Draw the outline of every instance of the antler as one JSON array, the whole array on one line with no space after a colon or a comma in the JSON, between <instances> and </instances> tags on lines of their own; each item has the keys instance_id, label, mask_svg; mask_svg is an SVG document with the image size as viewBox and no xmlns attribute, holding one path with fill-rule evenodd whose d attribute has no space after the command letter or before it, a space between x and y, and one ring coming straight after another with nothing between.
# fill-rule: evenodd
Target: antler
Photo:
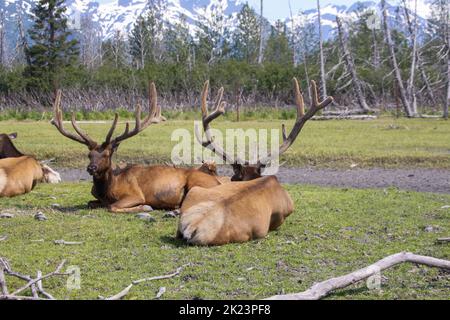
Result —
<instances>
[{"instance_id":1,"label":"antler","mask_svg":"<svg viewBox=\"0 0 450 320\"><path fill-rule=\"evenodd\" d=\"M135 113L135 126L132 131L128 130L130 129L129 123L127 121L125 130L122 134L111 141L112 136L116 128L118 121L118 114L116 113L112 126L107 135L105 143L109 144L116 145L123 141L136 135L154 123L158 123L166 120L161 114L161 109L158 105L157 96L157 92L155 84L152 82L149 89L149 113L145 120L141 122L141 106L137 105Z\"/></svg>"},{"instance_id":2,"label":"antler","mask_svg":"<svg viewBox=\"0 0 450 320\"><path fill-rule=\"evenodd\" d=\"M76 135L66 131L63 125L62 112L60 107L62 94L61 90L57 90L56 97L54 103L54 117L51 122L58 130L62 135L70 139L80 143L86 145L90 148L94 148L97 144L95 141L90 138L87 134L82 131L76 122L75 114L73 111L71 122L73 127L78 135Z\"/></svg>"},{"instance_id":3,"label":"antler","mask_svg":"<svg viewBox=\"0 0 450 320\"><path fill-rule=\"evenodd\" d=\"M202 92L201 103L202 119L203 131L205 132L206 140L204 142L202 136L197 126L195 129L195 134L198 141L202 146L209 149L218 155L223 159L224 163L240 163L240 159L236 158L236 160L228 154L219 146L214 142L214 138L211 133L210 123L214 120L220 116L224 114L226 102L222 101L223 96L224 88L220 88L215 101L215 108L213 112L209 114L208 111L208 101L209 81L206 81Z\"/></svg>"},{"instance_id":4,"label":"antler","mask_svg":"<svg viewBox=\"0 0 450 320\"><path fill-rule=\"evenodd\" d=\"M297 116L296 121L293 128L288 137L286 134L286 129L284 123L282 126L283 142L279 149L278 155L280 155L287 151L288 149L294 142L300 133L305 123L310 119L320 110L324 108L333 102L333 97L328 97L323 101L319 103L318 98L317 86L315 81L311 81L312 91L312 106L305 115L304 101L297 78L294 77L293 80L294 83L295 101L297 109ZM267 157L258 160L258 166L263 167L267 165L272 159L272 155L270 153Z\"/></svg>"}]
</instances>

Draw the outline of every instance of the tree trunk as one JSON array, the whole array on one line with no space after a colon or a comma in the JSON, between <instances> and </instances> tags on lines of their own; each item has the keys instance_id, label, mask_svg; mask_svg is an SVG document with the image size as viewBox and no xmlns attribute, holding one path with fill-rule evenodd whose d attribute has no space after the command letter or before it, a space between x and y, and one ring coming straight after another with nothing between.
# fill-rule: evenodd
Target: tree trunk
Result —
<instances>
[{"instance_id":1,"label":"tree trunk","mask_svg":"<svg viewBox=\"0 0 450 320\"><path fill-rule=\"evenodd\" d=\"M417 49L417 0L415 0L415 8L414 15L415 13L414 22L414 27L410 28L410 32L413 49L411 59L410 77L408 82L407 89L408 98L411 104L412 113L417 114L417 108L416 89L414 84L416 67L417 55L418 50ZM408 10L404 2L405 9L404 7L407 17L408 22L409 21L408 25L412 25L409 18Z\"/></svg>"},{"instance_id":2,"label":"tree trunk","mask_svg":"<svg viewBox=\"0 0 450 320\"><path fill-rule=\"evenodd\" d=\"M264 30L263 5L264 0L261 0L260 3L260 40L259 47L258 64L262 64L263 62L263 42Z\"/></svg>"},{"instance_id":3,"label":"tree trunk","mask_svg":"<svg viewBox=\"0 0 450 320\"><path fill-rule=\"evenodd\" d=\"M416 57L415 61L417 65L417 69L419 72L423 82L424 82L426 91L429 98L432 104L436 106L436 100L433 92L430 83L423 66L424 64L421 57L420 52L416 47L414 53ZM408 10L406 4L406 0L403 0L405 15L408 26L408 30L411 36L414 37L415 42L415 46L417 46L417 39L416 41L417 33L417 1L415 4L415 15L416 15L414 28L413 28Z\"/></svg>"},{"instance_id":4,"label":"tree trunk","mask_svg":"<svg viewBox=\"0 0 450 320\"><path fill-rule=\"evenodd\" d=\"M345 37L341 19L337 15L336 20L338 28L338 32L341 48L346 62L347 68L351 75L354 88L358 101L360 108L366 112L370 111L370 107L368 106L364 95L362 90L362 86L360 81L357 75L356 69L353 57L347 46L347 40Z\"/></svg>"},{"instance_id":5,"label":"tree trunk","mask_svg":"<svg viewBox=\"0 0 450 320\"><path fill-rule=\"evenodd\" d=\"M380 61L381 61L377 38L376 29L374 28L372 28L372 51L373 49L372 63L375 68L375 69L379 69L380 65Z\"/></svg>"},{"instance_id":6,"label":"tree trunk","mask_svg":"<svg viewBox=\"0 0 450 320\"><path fill-rule=\"evenodd\" d=\"M407 116L410 117L415 117L416 115L411 108L410 102L408 98L407 93L405 89L400 71L395 53L395 50L388 23L388 19L385 0L381 1L382 6L383 18L383 22L386 40L388 46L391 63L394 70L395 77L399 91L401 100Z\"/></svg>"},{"instance_id":7,"label":"tree trunk","mask_svg":"<svg viewBox=\"0 0 450 320\"><path fill-rule=\"evenodd\" d=\"M289 0L288 2L291 20L292 36L293 55L293 66L296 67L298 66L297 59L297 42L295 34L296 34L296 29L293 17L292 7L291 5L291 1Z\"/></svg>"},{"instance_id":8,"label":"tree trunk","mask_svg":"<svg viewBox=\"0 0 450 320\"><path fill-rule=\"evenodd\" d=\"M5 16L3 10L0 13L0 66L4 66L6 65L5 48L5 23Z\"/></svg>"},{"instance_id":9,"label":"tree trunk","mask_svg":"<svg viewBox=\"0 0 450 320\"><path fill-rule=\"evenodd\" d=\"M446 119L448 119L449 114L450 98L450 31L448 31L447 38L447 85L447 98L445 103L444 104L443 117Z\"/></svg>"},{"instance_id":10,"label":"tree trunk","mask_svg":"<svg viewBox=\"0 0 450 320\"><path fill-rule=\"evenodd\" d=\"M318 18L319 41L320 55L320 73L321 81L322 95L323 99L326 99L327 95L326 81L325 66L324 58L323 45L323 37L321 23L321 11L320 2L321 1L317 0Z\"/></svg>"}]
</instances>

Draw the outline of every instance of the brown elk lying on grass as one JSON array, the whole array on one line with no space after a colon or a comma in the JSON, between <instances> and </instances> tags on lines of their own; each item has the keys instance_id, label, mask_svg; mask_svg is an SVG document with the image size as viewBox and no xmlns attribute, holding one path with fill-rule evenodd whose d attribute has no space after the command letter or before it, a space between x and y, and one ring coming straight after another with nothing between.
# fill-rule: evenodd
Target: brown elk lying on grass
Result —
<instances>
[{"instance_id":1,"label":"brown elk lying on grass","mask_svg":"<svg viewBox=\"0 0 450 320\"><path fill-rule=\"evenodd\" d=\"M0 159L2 159L12 157L20 157L24 155L19 151L17 149L14 145L11 140L16 139L17 137L17 133L13 133L9 134L0 134Z\"/></svg>"},{"instance_id":2,"label":"brown elk lying on grass","mask_svg":"<svg viewBox=\"0 0 450 320\"><path fill-rule=\"evenodd\" d=\"M259 159L255 166L239 160L235 161L219 146L215 144L210 132L210 122L223 113L224 109L219 107L209 116L207 112L205 95L208 89L208 83L204 89L202 102L203 126L206 136L206 142L201 142L203 146L210 149L223 158L226 163L232 163L235 173L232 180L236 181L209 189L198 187L193 188L187 195L182 205L177 237L185 239L189 243L199 245L221 245L236 242L243 242L259 238L265 237L269 231L277 229L294 210L294 205L291 198L274 176L261 177L261 171L272 160L270 155L263 159ZM279 150L279 155L287 151L301 131L305 123L320 110L328 105L334 100L330 96L319 104L316 84L312 81L313 105L305 115L303 98L297 81L294 77L297 118L294 126L288 137L283 126L283 142Z\"/></svg>"},{"instance_id":3,"label":"brown elk lying on grass","mask_svg":"<svg viewBox=\"0 0 450 320\"><path fill-rule=\"evenodd\" d=\"M24 194L30 192L38 182L55 183L59 183L61 180L60 175L45 164L39 162L34 158L30 156L27 156L18 151L11 140L16 138L18 134L0 134L0 197L11 197Z\"/></svg>"},{"instance_id":4,"label":"brown elk lying on grass","mask_svg":"<svg viewBox=\"0 0 450 320\"><path fill-rule=\"evenodd\" d=\"M63 136L87 146L89 150L89 156L90 162L86 170L93 176L93 183L92 194L97 200L89 202L90 208L106 207L109 211L117 213L133 213L151 210L148 206L158 209L167 209L171 210L180 208L182 202L187 192L196 185L207 188L219 185L219 179L195 169L177 168L170 166L144 166L138 165L113 168L112 157L117 150L121 142L136 135L151 125L166 120L161 115L161 110L157 103L157 94L155 85L152 83L150 87L151 98L149 102L150 108L148 116L142 121L140 107L136 107L135 122L135 128L130 132L128 122L123 134L111 139L118 123L118 114L116 114L112 126L107 135L105 142L99 144L93 140L81 130L76 121L73 113L72 118L72 125L78 135L68 132L64 128L62 118L62 112L60 108L61 98L61 92L58 92L54 105L54 118L52 122Z\"/></svg>"}]
</instances>

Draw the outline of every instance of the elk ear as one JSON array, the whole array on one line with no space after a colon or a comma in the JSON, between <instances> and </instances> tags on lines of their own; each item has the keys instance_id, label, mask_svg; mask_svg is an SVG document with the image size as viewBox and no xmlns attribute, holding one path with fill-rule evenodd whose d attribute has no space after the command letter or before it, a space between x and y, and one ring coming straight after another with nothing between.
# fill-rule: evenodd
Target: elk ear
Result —
<instances>
[{"instance_id":1,"label":"elk ear","mask_svg":"<svg viewBox=\"0 0 450 320\"><path fill-rule=\"evenodd\" d=\"M8 135L10 139L16 139L17 137L17 133L12 133Z\"/></svg>"}]
</instances>

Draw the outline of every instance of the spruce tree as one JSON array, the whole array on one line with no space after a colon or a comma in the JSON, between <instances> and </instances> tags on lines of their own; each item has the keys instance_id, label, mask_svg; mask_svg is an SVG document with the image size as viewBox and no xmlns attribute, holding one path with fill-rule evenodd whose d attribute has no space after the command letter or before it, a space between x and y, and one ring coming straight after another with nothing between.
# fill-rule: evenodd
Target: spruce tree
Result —
<instances>
[{"instance_id":1,"label":"spruce tree","mask_svg":"<svg viewBox=\"0 0 450 320\"><path fill-rule=\"evenodd\" d=\"M233 56L238 59L241 59L249 63L253 63L257 62L259 49L260 35L259 26L260 24L259 19L255 11L246 3L238 14L238 23L233 35Z\"/></svg>"},{"instance_id":2,"label":"spruce tree","mask_svg":"<svg viewBox=\"0 0 450 320\"><path fill-rule=\"evenodd\" d=\"M78 42L73 37L67 26L66 8L64 4L64 0L40 0L33 10L34 20L34 24L28 32L32 42L26 53L29 64L25 70L25 76L29 79L28 83L28 87L46 91L47 90L53 90L59 87L64 68L68 67L74 64L78 56Z\"/></svg>"},{"instance_id":3,"label":"spruce tree","mask_svg":"<svg viewBox=\"0 0 450 320\"><path fill-rule=\"evenodd\" d=\"M289 41L287 37L287 33L286 26L282 21L277 21L275 27L272 27L271 34L266 47L264 61L278 64L283 65L291 64L293 60L291 47L290 49L289 45Z\"/></svg>"}]
</instances>

